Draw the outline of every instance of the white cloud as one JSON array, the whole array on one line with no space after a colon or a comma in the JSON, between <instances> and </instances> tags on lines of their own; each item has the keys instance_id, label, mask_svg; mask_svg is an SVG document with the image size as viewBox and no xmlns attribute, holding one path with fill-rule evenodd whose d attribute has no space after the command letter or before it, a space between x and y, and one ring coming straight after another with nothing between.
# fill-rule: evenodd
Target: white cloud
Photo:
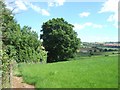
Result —
<instances>
[{"instance_id":1,"label":"white cloud","mask_svg":"<svg viewBox=\"0 0 120 90\"><path fill-rule=\"evenodd\" d=\"M83 12L78 15L81 17L87 17L91 14L88 12Z\"/></svg>"},{"instance_id":2,"label":"white cloud","mask_svg":"<svg viewBox=\"0 0 120 90\"><path fill-rule=\"evenodd\" d=\"M93 24L93 28L102 28L103 26L99 24Z\"/></svg>"},{"instance_id":3,"label":"white cloud","mask_svg":"<svg viewBox=\"0 0 120 90\"><path fill-rule=\"evenodd\" d=\"M96 29L103 28L103 25L99 24L95 24L90 22L87 22L83 24L77 24L79 23L72 24L74 25L74 29L77 31L81 30L87 27L98 28Z\"/></svg>"},{"instance_id":4,"label":"white cloud","mask_svg":"<svg viewBox=\"0 0 120 90\"><path fill-rule=\"evenodd\" d=\"M56 5L59 6L60 6L64 4L65 0L54 0L56 1Z\"/></svg>"},{"instance_id":5,"label":"white cloud","mask_svg":"<svg viewBox=\"0 0 120 90\"><path fill-rule=\"evenodd\" d=\"M26 5L23 0L15 0L13 1L11 0L11 2L6 0L5 3L7 8L14 11L13 12L13 13L17 13L23 10L24 10L24 11L28 9Z\"/></svg>"},{"instance_id":6,"label":"white cloud","mask_svg":"<svg viewBox=\"0 0 120 90\"><path fill-rule=\"evenodd\" d=\"M41 11L41 8L30 3L29 5L34 11L39 12Z\"/></svg>"},{"instance_id":7,"label":"white cloud","mask_svg":"<svg viewBox=\"0 0 120 90\"><path fill-rule=\"evenodd\" d=\"M43 9L38 6L34 5L31 3L29 5L32 9L41 14L44 16L50 16L50 14L47 10Z\"/></svg>"},{"instance_id":8,"label":"white cloud","mask_svg":"<svg viewBox=\"0 0 120 90\"><path fill-rule=\"evenodd\" d=\"M50 13L46 10L42 8L39 6L34 5L27 0L15 0L14 3L10 4L8 3L11 3L6 1L7 8L11 10L13 10L15 8L14 12L16 13L22 10L23 11L28 10L28 8L31 8L35 11L43 15L44 16L50 16Z\"/></svg>"},{"instance_id":9,"label":"white cloud","mask_svg":"<svg viewBox=\"0 0 120 90\"><path fill-rule=\"evenodd\" d=\"M88 22L82 25L85 27L88 26L92 26L94 24L90 22Z\"/></svg>"},{"instance_id":10,"label":"white cloud","mask_svg":"<svg viewBox=\"0 0 120 90\"><path fill-rule=\"evenodd\" d=\"M21 0L16 0L15 3L17 7L21 10L27 10L27 8L23 1Z\"/></svg>"},{"instance_id":11,"label":"white cloud","mask_svg":"<svg viewBox=\"0 0 120 90\"><path fill-rule=\"evenodd\" d=\"M54 2L48 2L48 6L51 7L55 6L54 5Z\"/></svg>"},{"instance_id":12,"label":"white cloud","mask_svg":"<svg viewBox=\"0 0 120 90\"><path fill-rule=\"evenodd\" d=\"M51 7L56 6L60 6L64 5L65 0L50 0L52 1L48 1L48 6Z\"/></svg>"},{"instance_id":13,"label":"white cloud","mask_svg":"<svg viewBox=\"0 0 120 90\"><path fill-rule=\"evenodd\" d=\"M99 12L99 13L108 12L117 12L118 6L118 1L120 0L107 0L104 4L103 2L103 6Z\"/></svg>"},{"instance_id":14,"label":"white cloud","mask_svg":"<svg viewBox=\"0 0 120 90\"><path fill-rule=\"evenodd\" d=\"M107 0L107 1L103 3L103 6L98 13L100 13L111 12L112 14L108 17L107 21L109 22L113 22L114 24L112 25L117 26L118 18L118 4L119 0Z\"/></svg>"},{"instance_id":15,"label":"white cloud","mask_svg":"<svg viewBox=\"0 0 120 90\"><path fill-rule=\"evenodd\" d=\"M73 23L74 27L75 30L80 30L84 28L85 27L80 24L76 24L78 23L74 24Z\"/></svg>"},{"instance_id":16,"label":"white cloud","mask_svg":"<svg viewBox=\"0 0 120 90\"><path fill-rule=\"evenodd\" d=\"M41 11L42 15L49 16L50 16L50 14L47 10L43 9L41 9Z\"/></svg>"}]
</instances>

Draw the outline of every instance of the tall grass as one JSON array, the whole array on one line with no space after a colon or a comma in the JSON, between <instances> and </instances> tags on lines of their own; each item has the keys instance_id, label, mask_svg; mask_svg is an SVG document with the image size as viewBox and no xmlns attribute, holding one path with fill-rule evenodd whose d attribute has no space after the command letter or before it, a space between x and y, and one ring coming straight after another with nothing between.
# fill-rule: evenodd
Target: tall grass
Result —
<instances>
[{"instance_id":1,"label":"tall grass","mask_svg":"<svg viewBox=\"0 0 120 90\"><path fill-rule=\"evenodd\" d=\"M116 56L111 56L107 57L101 56L99 57L95 57L87 58L71 61L60 62L56 63L44 64L20 64L19 71L20 69L23 78L25 82L29 83L27 84L31 84L35 85L36 88L117 88L118 86L118 57Z\"/></svg>"}]
</instances>

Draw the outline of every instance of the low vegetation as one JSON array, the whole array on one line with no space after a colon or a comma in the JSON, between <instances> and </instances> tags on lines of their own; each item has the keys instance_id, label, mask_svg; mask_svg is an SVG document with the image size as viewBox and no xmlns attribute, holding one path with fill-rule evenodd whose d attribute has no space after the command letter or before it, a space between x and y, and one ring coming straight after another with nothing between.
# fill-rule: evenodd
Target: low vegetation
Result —
<instances>
[{"instance_id":1,"label":"low vegetation","mask_svg":"<svg viewBox=\"0 0 120 90\"><path fill-rule=\"evenodd\" d=\"M111 56L107 57L103 56L98 56L100 57L95 57L87 58L71 61L62 62L46 64L20 64L19 68L21 72L21 74L25 82L35 85L36 88L117 88L118 84L118 56Z\"/></svg>"}]
</instances>

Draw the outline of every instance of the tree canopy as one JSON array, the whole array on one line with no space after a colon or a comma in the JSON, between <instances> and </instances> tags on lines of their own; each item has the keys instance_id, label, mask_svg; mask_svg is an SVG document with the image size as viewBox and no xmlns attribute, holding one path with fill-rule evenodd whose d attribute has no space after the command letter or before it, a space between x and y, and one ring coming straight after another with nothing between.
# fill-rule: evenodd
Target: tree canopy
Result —
<instances>
[{"instance_id":1,"label":"tree canopy","mask_svg":"<svg viewBox=\"0 0 120 90\"><path fill-rule=\"evenodd\" d=\"M2 28L1 30L2 34L2 45L3 57L8 57L8 61L10 60L14 60L18 62L39 62L40 60L45 61L47 56L47 52L41 48L42 46L42 44L38 38L38 34L34 31L33 31L31 27L27 26L20 27L20 26L14 18L14 16L11 11L6 8L5 4L1 1L0 2L1 6L2 4L2 12L1 16L2 24L1 22ZM5 61L4 59L3 61Z\"/></svg>"},{"instance_id":2,"label":"tree canopy","mask_svg":"<svg viewBox=\"0 0 120 90\"><path fill-rule=\"evenodd\" d=\"M53 18L53 19L48 21L44 23L43 23L41 32L43 32L43 34L41 34L41 39L43 39L43 45L48 52L48 56L47 61L48 62L60 61L65 60L71 57L75 57L74 56L80 44L80 40L81 39L77 38L77 34L73 29L74 26L71 24L70 24L62 18Z\"/></svg>"}]
</instances>

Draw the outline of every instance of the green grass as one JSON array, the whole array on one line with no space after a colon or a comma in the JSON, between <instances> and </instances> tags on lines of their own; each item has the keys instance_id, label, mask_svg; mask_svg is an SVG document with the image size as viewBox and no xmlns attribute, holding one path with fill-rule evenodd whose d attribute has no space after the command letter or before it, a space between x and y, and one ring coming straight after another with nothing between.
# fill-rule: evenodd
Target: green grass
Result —
<instances>
[{"instance_id":1,"label":"green grass","mask_svg":"<svg viewBox=\"0 0 120 90\"><path fill-rule=\"evenodd\" d=\"M21 77L22 76L18 67L18 65L16 65L15 67L14 65L13 71L13 75L18 76L16 77Z\"/></svg>"},{"instance_id":2,"label":"green grass","mask_svg":"<svg viewBox=\"0 0 120 90\"><path fill-rule=\"evenodd\" d=\"M117 88L118 86L118 56L110 56L108 57L102 56L98 57L95 57L87 58L71 61L62 62L46 64L20 64L20 66L19 68L21 72L23 78L25 82L29 83L27 84L31 84L35 85L36 88Z\"/></svg>"}]
</instances>

